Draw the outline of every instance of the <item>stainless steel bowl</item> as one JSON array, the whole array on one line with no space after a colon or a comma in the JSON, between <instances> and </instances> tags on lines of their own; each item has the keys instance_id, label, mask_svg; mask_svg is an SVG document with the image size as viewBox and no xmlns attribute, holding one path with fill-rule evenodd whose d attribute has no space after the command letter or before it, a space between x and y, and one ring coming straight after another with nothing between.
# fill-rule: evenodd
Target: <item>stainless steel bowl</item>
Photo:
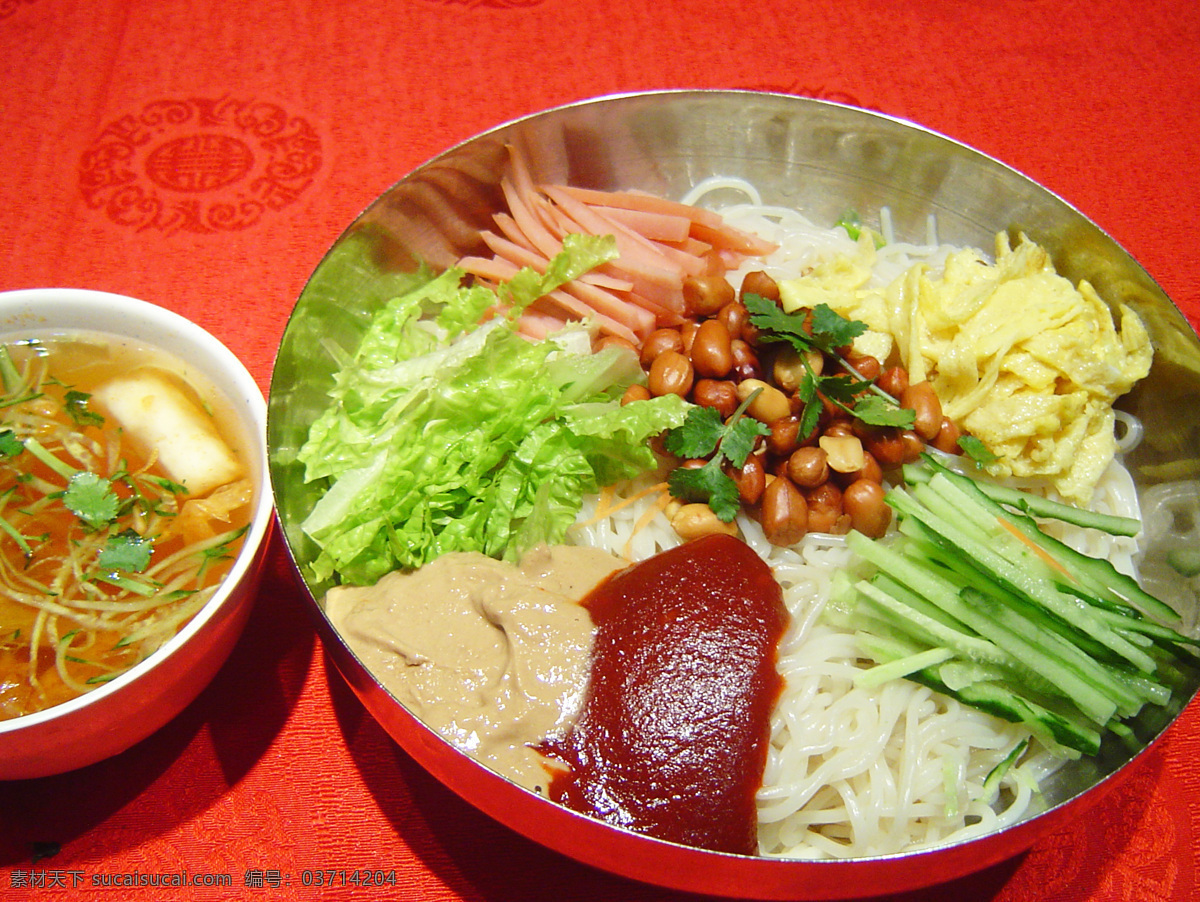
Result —
<instances>
[{"instance_id":1,"label":"stainless steel bowl","mask_svg":"<svg viewBox=\"0 0 1200 902\"><path fill-rule=\"evenodd\" d=\"M1146 423L1146 438L1128 462L1141 492L1167 480L1185 484L1200 477L1200 425L1177 412L1200 409L1200 342L1184 317L1143 269L1097 226L1060 198L998 161L908 122L828 102L754 92L685 91L620 95L572 104L502 125L452 148L406 176L368 207L337 241L301 293L284 335L273 377L268 420L271 474L282 528L298 571L316 552L299 528L321 489L304 483L294 454L325 404L336 363L330 349L353 350L371 315L421 262L439 269L480 248L476 233L501 206L498 184L507 141L520 140L533 150L537 178L602 189L642 189L676 199L707 176L741 176L756 184L766 202L796 207L817 222L832 223L849 207L869 220L887 206L898 239L921 241L933 213L941 240L990 249L997 231L1024 232L1047 248L1064 276L1091 281L1111 303L1125 302L1142 314L1157 350L1151 375L1121 403ZM1138 754L1116 750L1064 769L1044 788L1044 805L1020 823L979 839L915 853L848 861L777 860L712 853L645 838L566 810L512 784L455 750L411 715L371 677L324 617L320 600L327 586L309 583L313 612L327 650L362 702L408 753L463 798L525 836L581 861L628 877L681 890L748 898L840 899L917 888L961 876L1009 858L1098 800L1120 780ZM1194 622L1199 606L1195 585L1169 574L1154 587ZM1195 674L1171 708L1148 715L1139 732L1157 738L1200 686ZM347 270L337 251L348 242L368 242L374 263ZM1164 551L1151 547L1148 560Z\"/></svg>"}]
</instances>

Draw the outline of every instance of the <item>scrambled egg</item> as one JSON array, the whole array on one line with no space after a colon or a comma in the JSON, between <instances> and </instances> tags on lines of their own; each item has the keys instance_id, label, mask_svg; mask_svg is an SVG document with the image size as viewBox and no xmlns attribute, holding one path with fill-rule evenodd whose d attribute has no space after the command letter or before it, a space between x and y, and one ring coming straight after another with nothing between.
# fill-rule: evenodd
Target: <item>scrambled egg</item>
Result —
<instances>
[{"instance_id":1,"label":"scrambled egg","mask_svg":"<svg viewBox=\"0 0 1200 902\"><path fill-rule=\"evenodd\" d=\"M1077 286L1056 273L1047 251L1022 236L1014 248L1003 233L997 237L994 264L973 248L952 252L938 276L922 263L910 268L884 288L869 286L876 255L872 243L862 240L855 255L826 260L801 277L780 284L783 303L788 312L824 303L844 316L864 322L870 330L855 341L856 350L908 368L911 382L930 380L946 413L966 432L980 439L999 459L988 468L992 474L1044 481L1069 501L1085 505L1115 452L1113 402L1149 372L1153 352L1148 334L1137 314L1123 305L1119 310L1119 330L1108 307L1086 281Z\"/></svg>"}]
</instances>

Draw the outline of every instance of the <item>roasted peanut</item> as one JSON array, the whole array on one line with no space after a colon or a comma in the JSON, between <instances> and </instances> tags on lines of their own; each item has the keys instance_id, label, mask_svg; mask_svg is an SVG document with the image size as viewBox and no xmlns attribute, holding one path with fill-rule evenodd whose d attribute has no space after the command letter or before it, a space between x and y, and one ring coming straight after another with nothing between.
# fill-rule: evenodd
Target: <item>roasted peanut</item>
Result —
<instances>
[{"instance_id":1,"label":"roasted peanut","mask_svg":"<svg viewBox=\"0 0 1200 902\"><path fill-rule=\"evenodd\" d=\"M766 473L763 462L763 458L758 454L751 453L741 468L730 468L729 474L737 486L740 499L743 505L753 506L760 501L766 486Z\"/></svg>"},{"instance_id":2,"label":"roasted peanut","mask_svg":"<svg viewBox=\"0 0 1200 902\"><path fill-rule=\"evenodd\" d=\"M637 353L637 349L632 342L622 336L614 335L605 335L597 340L595 347L597 351L603 350L610 347L621 347Z\"/></svg>"},{"instance_id":3,"label":"roasted peanut","mask_svg":"<svg viewBox=\"0 0 1200 902\"><path fill-rule=\"evenodd\" d=\"M843 494L841 488L832 481L828 481L807 491L806 496L811 508L835 510L840 513L843 509Z\"/></svg>"},{"instance_id":4,"label":"roasted peanut","mask_svg":"<svg viewBox=\"0 0 1200 902\"><path fill-rule=\"evenodd\" d=\"M962 452L959 442L961 432L956 424L947 417L943 417L941 425L937 434L931 442L935 448L948 454L958 454Z\"/></svg>"},{"instance_id":5,"label":"roasted peanut","mask_svg":"<svg viewBox=\"0 0 1200 902\"><path fill-rule=\"evenodd\" d=\"M669 458L673 455L666 449L665 442L665 432L654 435L649 438L649 445L655 454L665 458Z\"/></svg>"},{"instance_id":6,"label":"roasted peanut","mask_svg":"<svg viewBox=\"0 0 1200 902\"><path fill-rule=\"evenodd\" d=\"M788 457L786 472L789 479L798 486L802 488L813 488L826 482L830 475L827 452L823 448L817 447L804 447L796 450Z\"/></svg>"},{"instance_id":7,"label":"roasted peanut","mask_svg":"<svg viewBox=\"0 0 1200 902\"><path fill-rule=\"evenodd\" d=\"M775 475L786 476L788 458L786 456L782 458L771 456L768 459L768 475Z\"/></svg>"},{"instance_id":8,"label":"roasted peanut","mask_svg":"<svg viewBox=\"0 0 1200 902\"><path fill-rule=\"evenodd\" d=\"M744 304L736 300L727 304L718 312L717 317L725 326L732 340L742 339L743 328L748 322L749 314Z\"/></svg>"},{"instance_id":9,"label":"roasted peanut","mask_svg":"<svg viewBox=\"0 0 1200 902\"><path fill-rule=\"evenodd\" d=\"M781 297L778 285L774 279L763 271L753 271L746 274L743 280L740 291L740 298L748 294L756 294L766 299L778 303Z\"/></svg>"},{"instance_id":10,"label":"roasted peanut","mask_svg":"<svg viewBox=\"0 0 1200 902\"><path fill-rule=\"evenodd\" d=\"M648 400L651 396L648 388L644 385L635 383L627 388L621 399L621 405L623 406L634 401Z\"/></svg>"},{"instance_id":11,"label":"roasted peanut","mask_svg":"<svg viewBox=\"0 0 1200 902\"><path fill-rule=\"evenodd\" d=\"M775 353L771 362L771 375L775 384L787 393L794 393L799 385L804 373L803 366L803 359L797 350L789 346L784 346Z\"/></svg>"},{"instance_id":12,"label":"roasted peanut","mask_svg":"<svg viewBox=\"0 0 1200 902\"><path fill-rule=\"evenodd\" d=\"M830 532L835 535L844 535L848 533L852 527L852 521L850 516L843 512L836 520L833 527Z\"/></svg>"},{"instance_id":13,"label":"roasted peanut","mask_svg":"<svg viewBox=\"0 0 1200 902\"><path fill-rule=\"evenodd\" d=\"M803 495L786 477L776 476L766 487L761 500L761 522L765 536L773 544L779 546L787 546L797 543L806 534L808 519L807 504Z\"/></svg>"},{"instance_id":14,"label":"roasted peanut","mask_svg":"<svg viewBox=\"0 0 1200 902\"><path fill-rule=\"evenodd\" d=\"M817 396L822 406L822 410L820 421L825 428L834 422L845 420L848 424L851 415L845 410L825 395L819 392Z\"/></svg>"},{"instance_id":15,"label":"roasted peanut","mask_svg":"<svg viewBox=\"0 0 1200 902\"><path fill-rule=\"evenodd\" d=\"M913 411L915 416L913 428L924 440L929 441L936 437L941 427L943 417L941 404L928 380L908 386L898 399L902 407Z\"/></svg>"},{"instance_id":16,"label":"roasted peanut","mask_svg":"<svg viewBox=\"0 0 1200 902\"><path fill-rule=\"evenodd\" d=\"M864 479L882 484L884 471L871 453L864 451L863 456L863 464L859 469L845 472L834 472L830 475L843 488L860 479Z\"/></svg>"},{"instance_id":17,"label":"roasted peanut","mask_svg":"<svg viewBox=\"0 0 1200 902\"><path fill-rule=\"evenodd\" d=\"M699 379L695 383L692 393L692 400L698 405L715 409L724 420L733 414L739 403L735 383L727 380Z\"/></svg>"},{"instance_id":18,"label":"roasted peanut","mask_svg":"<svg viewBox=\"0 0 1200 902\"><path fill-rule=\"evenodd\" d=\"M741 331L741 338L752 347L758 347L761 334L760 328L748 319L742 326Z\"/></svg>"},{"instance_id":19,"label":"roasted peanut","mask_svg":"<svg viewBox=\"0 0 1200 902\"><path fill-rule=\"evenodd\" d=\"M642 367L647 369L662 352L669 350L679 352L683 351L683 343L680 331L674 328L660 328L650 333L644 341L639 356Z\"/></svg>"},{"instance_id":20,"label":"roasted peanut","mask_svg":"<svg viewBox=\"0 0 1200 902\"><path fill-rule=\"evenodd\" d=\"M690 355L695 336L700 325L695 321L689 320L680 325L680 329L682 344L682 352Z\"/></svg>"},{"instance_id":21,"label":"roasted peanut","mask_svg":"<svg viewBox=\"0 0 1200 902\"><path fill-rule=\"evenodd\" d=\"M829 421L824 428L822 434L828 436L849 436L854 435L853 423L849 418L841 417Z\"/></svg>"},{"instance_id":22,"label":"roasted peanut","mask_svg":"<svg viewBox=\"0 0 1200 902\"><path fill-rule=\"evenodd\" d=\"M824 364L824 356L821 352L813 350L802 355L795 349L786 345L776 354L772 363L772 374L775 384L788 393L793 393L798 389L807 372L811 371L814 375L821 375Z\"/></svg>"},{"instance_id":23,"label":"roasted peanut","mask_svg":"<svg viewBox=\"0 0 1200 902\"><path fill-rule=\"evenodd\" d=\"M683 280L683 293L685 308L690 315L706 317L715 315L725 305L736 299L736 294L733 288L723 276L712 274L697 276L689 276Z\"/></svg>"},{"instance_id":24,"label":"roasted peanut","mask_svg":"<svg viewBox=\"0 0 1200 902\"><path fill-rule=\"evenodd\" d=\"M797 416L790 415L769 423L770 433L766 438L767 450L779 457L785 457L791 454L799 445L799 438L800 420Z\"/></svg>"},{"instance_id":25,"label":"roasted peanut","mask_svg":"<svg viewBox=\"0 0 1200 902\"><path fill-rule=\"evenodd\" d=\"M907 429L901 432L901 438L904 450L903 457L903 463L913 463L918 460L925 449L925 442L915 431Z\"/></svg>"},{"instance_id":26,"label":"roasted peanut","mask_svg":"<svg viewBox=\"0 0 1200 902\"><path fill-rule=\"evenodd\" d=\"M686 398L693 385L694 373L691 361L679 351L666 350L654 359L648 375L648 388L653 396L662 396L668 394L676 394Z\"/></svg>"},{"instance_id":27,"label":"roasted peanut","mask_svg":"<svg viewBox=\"0 0 1200 902\"><path fill-rule=\"evenodd\" d=\"M683 504L670 519L673 528L680 537L686 540L690 540L716 534L737 535L739 531L735 522L726 523L718 518L707 504L699 503Z\"/></svg>"},{"instance_id":28,"label":"roasted peanut","mask_svg":"<svg viewBox=\"0 0 1200 902\"><path fill-rule=\"evenodd\" d=\"M860 479L849 485L843 493L843 504L845 512L850 516L852 528L871 538L878 538L884 535L891 520L891 509L885 502L882 486L872 481Z\"/></svg>"},{"instance_id":29,"label":"roasted peanut","mask_svg":"<svg viewBox=\"0 0 1200 902\"><path fill-rule=\"evenodd\" d=\"M882 468L887 469L894 468L904 462L905 448L901 430L897 428L890 428L868 427L862 435L863 448L874 457Z\"/></svg>"},{"instance_id":30,"label":"roasted peanut","mask_svg":"<svg viewBox=\"0 0 1200 902\"><path fill-rule=\"evenodd\" d=\"M760 361L756 353L747 341L741 339L731 340L731 352L734 360L733 375L740 380L755 378L761 378L763 373Z\"/></svg>"},{"instance_id":31,"label":"roasted peanut","mask_svg":"<svg viewBox=\"0 0 1200 902\"><path fill-rule=\"evenodd\" d=\"M830 435L828 433L819 438L818 446L825 451L830 469L842 473L848 473L860 470L866 461L865 454L860 438L853 435Z\"/></svg>"},{"instance_id":32,"label":"roasted peanut","mask_svg":"<svg viewBox=\"0 0 1200 902\"><path fill-rule=\"evenodd\" d=\"M690 351L690 356L697 375L710 378L725 378L733 368L733 358L730 335L724 324L718 319L708 319L698 326Z\"/></svg>"},{"instance_id":33,"label":"roasted peanut","mask_svg":"<svg viewBox=\"0 0 1200 902\"><path fill-rule=\"evenodd\" d=\"M828 510L817 510L809 506L808 510L807 531L811 533L834 533L839 517L842 516L840 512Z\"/></svg>"},{"instance_id":34,"label":"roasted peanut","mask_svg":"<svg viewBox=\"0 0 1200 902\"><path fill-rule=\"evenodd\" d=\"M788 397L777 388L759 379L747 379L736 384L739 401L744 402L756 391L762 389L748 404L746 411L749 415L768 425L777 420L790 415L791 411Z\"/></svg>"},{"instance_id":35,"label":"roasted peanut","mask_svg":"<svg viewBox=\"0 0 1200 902\"><path fill-rule=\"evenodd\" d=\"M808 511L808 531L840 534L845 531L843 521L844 515L841 490L832 482L826 482L805 492Z\"/></svg>"},{"instance_id":36,"label":"roasted peanut","mask_svg":"<svg viewBox=\"0 0 1200 902\"><path fill-rule=\"evenodd\" d=\"M865 380L875 380L881 375L882 369L880 361L873 356L860 354L852 351L846 358L846 362Z\"/></svg>"},{"instance_id":37,"label":"roasted peanut","mask_svg":"<svg viewBox=\"0 0 1200 902\"><path fill-rule=\"evenodd\" d=\"M883 370L875 384L882 390L898 401L905 390L909 385L908 371L898 365Z\"/></svg>"}]
</instances>

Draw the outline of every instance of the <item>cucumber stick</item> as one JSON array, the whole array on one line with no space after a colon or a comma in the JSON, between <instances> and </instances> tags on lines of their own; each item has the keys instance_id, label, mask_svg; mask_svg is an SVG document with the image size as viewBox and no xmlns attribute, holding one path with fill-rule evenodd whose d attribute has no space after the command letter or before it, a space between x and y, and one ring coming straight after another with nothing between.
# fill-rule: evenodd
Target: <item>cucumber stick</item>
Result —
<instances>
[{"instance_id":1,"label":"cucumber stick","mask_svg":"<svg viewBox=\"0 0 1200 902\"><path fill-rule=\"evenodd\" d=\"M946 673L954 662L948 661L908 673L906 678L949 696L957 698L960 702L1011 722L1024 724L1047 745L1061 747L1069 754L1096 754L1099 750L1102 736L1095 728L1066 717L1014 692L1006 685L987 679L974 680L964 686L953 686ZM919 647L865 632L858 639L864 652L885 667L895 662L915 660ZM880 668L873 668L865 672L869 674Z\"/></svg>"},{"instance_id":2,"label":"cucumber stick","mask_svg":"<svg viewBox=\"0 0 1200 902\"><path fill-rule=\"evenodd\" d=\"M842 613L856 629L860 651L877 665L864 673L863 686L904 675L979 709L1027 726L1042 739L1075 754L1096 754L1105 733L1128 737L1127 720L1147 705L1168 704L1177 666L1190 658L1182 646L1200 644L1169 626L1176 613L1107 563L1081 554L1043 532L1030 514L1108 531L1115 535L1135 535L1140 526L1127 518L1096 516L1011 490L997 491L927 459L925 467L905 466L906 487L890 489L886 499L898 515L898 536L879 542L852 531L846 539L851 550L871 568L866 577L847 587Z\"/></svg>"},{"instance_id":3,"label":"cucumber stick","mask_svg":"<svg viewBox=\"0 0 1200 902\"><path fill-rule=\"evenodd\" d=\"M1020 490L991 483L976 482L979 491L995 502L1013 508L1029 515L1058 520L1082 527L1098 529L1111 535L1133 537L1141 531L1141 523L1135 519L1089 511ZM928 480L934 471L952 472L927 454L925 460L927 466L905 465L903 473L905 481L911 485Z\"/></svg>"},{"instance_id":4,"label":"cucumber stick","mask_svg":"<svg viewBox=\"0 0 1200 902\"><path fill-rule=\"evenodd\" d=\"M1004 587L1031 599L1142 670L1152 669L1154 665L1148 655L1094 616L1089 609L1075 604L1050 581L1043 576L1044 569L1031 553L1023 563L1017 563L996 550L996 546L964 534L961 527L963 518L956 515L960 509L953 505L964 503L965 494L939 502L944 496L932 489L936 484L945 489L947 482L937 482L942 474L936 474L927 486L915 486L914 495L894 494L892 501L897 510L916 519L935 533L941 543L957 548L979 568ZM1004 544L1003 528L996 525L996 532L992 537L994 543Z\"/></svg>"},{"instance_id":5,"label":"cucumber stick","mask_svg":"<svg viewBox=\"0 0 1200 902\"><path fill-rule=\"evenodd\" d=\"M954 583L935 574L920 575L922 563L910 560L898 551L874 542L853 531L848 538L851 549L870 562L887 569L882 572L922 595L932 603L948 609L983 638L1008 653L1004 663L1014 667L1023 664L1038 673L1043 679L1060 686L1080 711L1097 723L1103 724L1116 714L1118 705L1106 691L1118 687L1100 685L1099 670L1089 676L1083 675L1051 651L1039 648L1038 640L1030 640L1028 623L1017 614L1006 616L1002 609L989 610L981 593L969 594L969 589L961 590ZM892 601L897 612L904 611L901 602ZM1122 698L1128 704L1133 700Z\"/></svg>"},{"instance_id":6,"label":"cucumber stick","mask_svg":"<svg viewBox=\"0 0 1200 902\"><path fill-rule=\"evenodd\" d=\"M1108 561L1087 556L1039 529L1035 520L1018 512L1025 511L1076 525L1098 529L1116 536L1135 536L1139 530L1113 526L1112 521L1138 523L1125 518L1096 515L1012 489L1000 489L990 484L976 482L941 465L928 456L925 468L908 465L903 469L906 481L911 478L914 485L931 481L938 474L974 499L976 509L990 513L1023 535L1057 564L1056 572L1075 590L1082 588L1125 609L1136 610L1167 621L1177 622L1180 614L1145 590L1133 578L1119 571ZM1012 510L999 499L1012 501ZM1078 516L1066 515L1064 511L1074 512Z\"/></svg>"}]
</instances>

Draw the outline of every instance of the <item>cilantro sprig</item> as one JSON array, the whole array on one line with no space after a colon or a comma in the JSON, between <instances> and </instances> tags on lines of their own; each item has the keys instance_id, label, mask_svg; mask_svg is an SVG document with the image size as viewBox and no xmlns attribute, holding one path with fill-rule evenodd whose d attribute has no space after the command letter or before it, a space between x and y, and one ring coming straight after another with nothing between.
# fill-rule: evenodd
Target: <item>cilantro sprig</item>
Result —
<instances>
[{"instance_id":1,"label":"cilantro sprig","mask_svg":"<svg viewBox=\"0 0 1200 902\"><path fill-rule=\"evenodd\" d=\"M6 429L0 432L0 457L7 458L14 458L21 454L24 450L24 444L15 434L11 429Z\"/></svg>"},{"instance_id":2,"label":"cilantro sprig","mask_svg":"<svg viewBox=\"0 0 1200 902\"><path fill-rule=\"evenodd\" d=\"M885 243L881 235L864 225L859 213L853 209L846 209L835 225L843 228L852 240L857 241L865 230L869 234L876 249L883 247Z\"/></svg>"},{"instance_id":3,"label":"cilantro sprig","mask_svg":"<svg viewBox=\"0 0 1200 902\"><path fill-rule=\"evenodd\" d=\"M96 556L92 578L142 596L150 596L158 589L158 584L132 576L145 570L150 562L153 551L153 539L142 535L130 528L119 529L120 519L130 506L123 503L113 488L113 481L87 471L79 471L70 481L62 497L64 505L91 529L108 532Z\"/></svg>"},{"instance_id":4,"label":"cilantro sprig","mask_svg":"<svg viewBox=\"0 0 1200 902\"><path fill-rule=\"evenodd\" d=\"M249 527L245 526L228 534L224 542L210 547L203 550L204 561L201 566L201 573L211 564L229 558L233 553L231 544L245 534Z\"/></svg>"},{"instance_id":5,"label":"cilantro sprig","mask_svg":"<svg viewBox=\"0 0 1200 902\"><path fill-rule=\"evenodd\" d=\"M142 572L149 564L151 558L153 546L152 540L139 534L131 529L126 529L109 537L97 558L97 565L107 571L122 571L130 573Z\"/></svg>"},{"instance_id":6,"label":"cilantro sprig","mask_svg":"<svg viewBox=\"0 0 1200 902\"><path fill-rule=\"evenodd\" d=\"M64 409L71 420L78 426L103 426L105 420L103 416L89 407L90 394L72 389L65 392L64 401Z\"/></svg>"},{"instance_id":7,"label":"cilantro sprig","mask_svg":"<svg viewBox=\"0 0 1200 902\"><path fill-rule=\"evenodd\" d=\"M866 331L866 323L847 319L823 303L811 309L811 316L787 313L771 300L749 293L743 299L753 325L759 328L759 342L787 343L798 352L805 371L797 389L797 397L804 403L800 425L801 435L810 435L816 427L822 408L822 397L868 426L910 428L914 421L914 412L900 407L899 403L870 380L864 378L842 357L840 350ZM808 363L804 352L816 350L837 359L845 372L831 375L817 374Z\"/></svg>"},{"instance_id":8,"label":"cilantro sprig","mask_svg":"<svg viewBox=\"0 0 1200 902\"><path fill-rule=\"evenodd\" d=\"M699 406L690 408L683 424L668 431L664 440L666 449L676 456L687 459L708 459L701 467L678 467L668 475L668 485L673 496L683 501L707 503L720 520L727 523L734 520L741 507L736 483L724 470L725 462L736 468L742 467L753 450L756 438L770 434L770 428L754 418L744 416L745 410L761 389L748 396L726 423L715 408Z\"/></svg>"},{"instance_id":9,"label":"cilantro sprig","mask_svg":"<svg viewBox=\"0 0 1200 902\"><path fill-rule=\"evenodd\" d=\"M958 440L958 444L964 453L980 466L985 467L999 460L999 456L994 453L977 437L970 435L962 435Z\"/></svg>"},{"instance_id":10,"label":"cilantro sprig","mask_svg":"<svg viewBox=\"0 0 1200 902\"><path fill-rule=\"evenodd\" d=\"M73 474L63 495L63 504L81 520L94 528L102 528L112 521L118 514L120 502L109 480L91 472L84 470Z\"/></svg>"},{"instance_id":11,"label":"cilantro sprig","mask_svg":"<svg viewBox=\"0 0 1200 902\"><path fill-rule=\"evenodd\" d=\"M823 303L811 309L811 321L804 315L787 313L775 302L756 294L748 293L742 299L751 316L751 322L760 329L760 340L773 341L785 341L801 352L814 348L830 354L836 353L836 349L846 346L867 330L866 324L859 321L845 319Z\"/></svg>"},{"instance_id":12,"label":"cilantro sprig","mask_svg":"<svg viewBox=\"0 0 1200 902\"><path fill-rule=\"evenodd\" d=\"M130 529L118 530L119 521L135 506L146 512L170 513L162 502L139 488L122 467L110 479L86 469L73 468L31 436L19 441L11 430L0 431L0 456L14 457L27 450L66 480L66 488L56 494L63 506L87 528L99 533L107 532L95 561L95 578L141 595L152 595L157 586L129 576L143 570L148 566L154 542ZM65 407L74 422L80 425L96 423L86 408L86 395L75 393L75 408L72 414L70 399ZM14 539L28 559L32 553L28 538L1 517L0 528ZM156 485L168 494L184 489L168 480L151 477L146 482ZM129 497L122 500L115 487L119 482L130 490Z\"/></svg>"}]
</instances>

